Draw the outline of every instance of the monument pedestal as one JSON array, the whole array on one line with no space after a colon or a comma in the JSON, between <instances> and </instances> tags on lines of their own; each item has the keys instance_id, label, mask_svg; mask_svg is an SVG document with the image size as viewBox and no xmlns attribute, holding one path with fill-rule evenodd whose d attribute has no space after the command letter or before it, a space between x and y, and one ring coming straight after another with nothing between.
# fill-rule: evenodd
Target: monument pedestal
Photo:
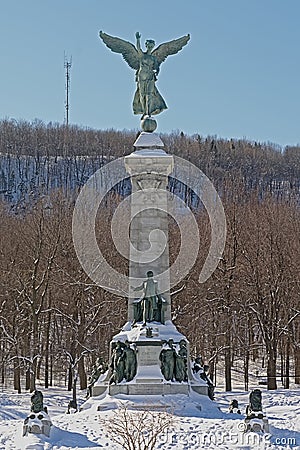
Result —
<instances>
[{"instance_id":1,"label":"monument pedestal","mask_svg":"<svg viewBox=\"0 0 300 450\"><path fill-rule=\"evenodd\" d=\"M156 283L157 293L161 300L160 322L148 321L145 325L137 315L137 303L147 299L147 288L144 282L144 297L136 298L136 289L131 288L128 304L128 321L120 333L113 337L110 350L110 371L95 383L91 391L94 397L106 392L112 396L122 395L136 396L190 394L192 390L199 394L208 395L208 386L206 382L195 377L191 369L188 340L176 328L171 320L168 231L168 195L167 191L168 175L173 171L173 157L165 152L162 148L164 144L156 133L141 132L134 145L138 149L125 158L125 166L131 178L132 187L130 239L131 243L129 259L129 275L131 279L145 279L147 271L153 272L153 281L149 282L149 286ZM128 382L127 377L126 361L128 349L132 357L133 349L135 356L135 376ZM152 303L154 294L148 294L148 300Z\"/></svg>"},{"instance_id":2,"label":"monument pedestal","mask_svg":"<svg viewBox=\"0 0 300 450\"><path fill-rule=\"evenodd\" d=\"M137 365L137 371L133 380L129 382L123 381L117 384L110 384L112 371L109 371L104 378L98 380L92 388L92 397L106 393L113 396L122 394L129 395L166 395L183 394L188 395L192 391L197 392L199 394L208 395L208 387L205 381L200 380L193 376L190 364L189 351L188 345L187 372L187 381L178 382L174 379L173 381L167 381L162 374L160 356L163 347L166 341L173 340L174 344L174 348L178 347L180 341L184 340L188 343L184 335L179 332L171 321L167 321L165 325L159 323L153 322L148 323L147 326L151 327L153 337L150 338L146 336L147 332L145 327L141 324L137 324L133 326L129 323L126 324L121 332L113 337L113 342L128 342L136 347Z\"/></svg>"}]
</instances>

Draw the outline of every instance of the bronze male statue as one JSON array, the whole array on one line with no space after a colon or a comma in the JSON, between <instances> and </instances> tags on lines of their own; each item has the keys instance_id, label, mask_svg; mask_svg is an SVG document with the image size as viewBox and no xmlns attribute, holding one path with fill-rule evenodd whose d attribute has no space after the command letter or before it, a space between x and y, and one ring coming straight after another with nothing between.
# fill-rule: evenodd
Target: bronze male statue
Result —
<instances>
[{"instance_id":1,"label":"bronze male statue","mask_svg":"<svg viewBox=\"0 0 300 450\"><path fill-rule=\"evenodd\" d=\"M144 291L141 299L143 319L143 326L146 326L147 322L151 322L159 316L160 316L160 322L164 324L163 317L163 310L162 312L163 304L163 300L161 296L158 291L158 284L153 278L153 272L148 270L147 275L147 280L137 287L132 287L133 291ZM136 322L139 318L135 318Z\"/></svg>"}]
</instances>

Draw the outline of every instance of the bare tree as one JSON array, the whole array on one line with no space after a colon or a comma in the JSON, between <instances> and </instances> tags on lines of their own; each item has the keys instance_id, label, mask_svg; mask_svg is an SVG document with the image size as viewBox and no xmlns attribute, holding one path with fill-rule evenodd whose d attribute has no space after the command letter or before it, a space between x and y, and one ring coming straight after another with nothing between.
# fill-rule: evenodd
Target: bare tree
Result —
<instances>
[{"instance_id":1,"label":"bare tree","mask_svg":"<svg viewBox=\"0 0 300 450\"><path fill-rule=\"evenodd\" d=\"M244 240L244 278L247 288L251 294L249 305L250 310L254 315L258 323L267 350L267 367L268 389L277 389L276 377L277 371L276 366L279 341L287 326L295 317L291 312L290 305L287 306L290 299L291 274L289 269L290 264L289 241L292 237L287 232L285 219L289 208L278 204L269 198L268 202L260 203L255 202L251 204L251 215L248 219L248 234Z\"/></svg>"},{"instance_id":2,"label":"bare tree","mask_svg":"<svg viewBox=\"0 0 300 450\"><path fill-rule=\"evenodd\" d=\"M160 436L174 426L175 422L174 416L166 411L161 412L151 410L151 404L149 408L141 411L132 411L124 404L120 404L119 407L113 416L108 419L100 419L101 422L107 430L112 441L118 444L125 450L154 450L156 444Z\"/></svg>"}]
</instances>

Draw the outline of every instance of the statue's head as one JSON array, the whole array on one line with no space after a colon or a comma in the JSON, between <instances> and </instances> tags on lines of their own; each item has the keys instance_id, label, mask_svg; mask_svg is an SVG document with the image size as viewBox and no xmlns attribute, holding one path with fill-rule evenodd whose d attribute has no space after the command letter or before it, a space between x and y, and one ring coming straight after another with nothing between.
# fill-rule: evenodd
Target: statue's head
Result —
<instances>
[{"instance_id":1,"label":"statue's head","mask_svg":"<svg viewBox=\"0 0 300 450\"><path fill-rule=\"evenodd\" d=\"M147 275L148 278L153 277L153 271L149 271L148 270Z\"/></svg>"},{"instance_id":2,"label":"statue's head","mask_svg":"<svg viewBox=\"0 0 300 450\"><path fill-rule=\"evenodd\" d=\"M152 51L152 49L153 49L155 45L155 41L150 39L149 39L145 41L145 48L146 46L147 50Z\"/></svg>"}]
</instances>

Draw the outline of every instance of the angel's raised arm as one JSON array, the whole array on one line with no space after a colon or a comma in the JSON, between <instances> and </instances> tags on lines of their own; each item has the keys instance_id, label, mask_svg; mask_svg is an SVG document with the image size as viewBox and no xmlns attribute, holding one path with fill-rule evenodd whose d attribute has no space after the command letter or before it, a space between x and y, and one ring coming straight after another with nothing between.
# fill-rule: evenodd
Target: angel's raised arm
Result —
<instances>
[{"instance_id":1,"label":"angel's raised arm","mask_svg":"<svg viewBox=\"0 0 300 450\"><path fill-rule=\"evenodd\" d=\"M142 52L140 42L141 36L142 35L138 32L136 32L136 43L137 49L140 54L141 50Z\"/></svg>"}]
</instances>

